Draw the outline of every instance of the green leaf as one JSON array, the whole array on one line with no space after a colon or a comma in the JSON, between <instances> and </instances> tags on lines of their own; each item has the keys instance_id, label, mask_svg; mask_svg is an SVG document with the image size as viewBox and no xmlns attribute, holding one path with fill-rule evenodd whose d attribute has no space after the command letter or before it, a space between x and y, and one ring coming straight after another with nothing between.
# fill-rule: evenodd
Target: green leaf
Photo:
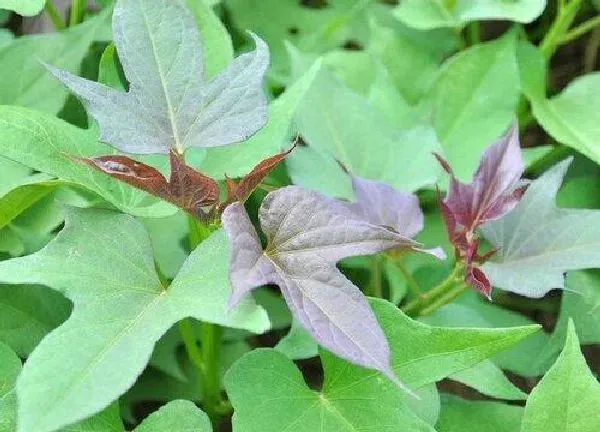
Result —
<instances>
[{"instance_id":1,"label":"green leaf","mask_svg":"<svg viewBox=\"0 0 600 432\"><path fill-rule=\"evenodd\" d=\"M547 133L560 143L568 146L580 152L600 165L600 146L597 139L600 129L596 114L600 109L600 73L593 73L576 78L559 94L550 99L546 97L547 66L543 55L539 49L528 43L520 42L517 50L521 80L524 93L530 101L534 117Z\"/></svg>"},{"instance_id":2,"label":"green leaf","mask_svg":"<svg viewBox=\"0 0 600 432\"><path fill-rule=\"evenodd\" d=\"M519 430L523 413L522 407L495 402L485 401L467 401L451 395L442 395L442 409L440 418L436 426L437 432L462 432L467 431L488 432L514 432Z\"/></svg>"},{"instance_id":3,"label":"green leaf","mask_svg":"<svg viewBox=\"0 0 600 432\"><path fill-rule=\"evenodd\" d=\"M162 218L142 218L141 221L144 225L149 233L154 253L154 257L161 274L169 279L174 279L188 255L187 240L187 236L189 231L188 224L188 216L181 211L169 216Z\"/></svg>"},{"instance_id":4,"label":"green leaf","mask_svg":"<svg viewBox=\"0 0 600 432\"><path fill-rule=\"evenodd\" d=\"M175 400L162 407L157 411L148 416L135 430L135 432L163 432L167 431L188 432L210 432L212 429L208 416L193 404L192 402L183 400Z\"/></svg>"},{"instance_id":5,"label":"green leaf","mask_svg":"<svg viewBox=\"0 0 600 432\"><path fill-rule=\"evenodd\" d=\"M526 403L521 432L593 432L600 429L600 417L595 414L600 402L600 384L588 367L580 349L574 325L569 322L565 346L555 363L533 390Z\"/></svg>"},{"instance_id":6,"label":"green leaf","mask_svg":"<svg viewBox=\"0 0 600 432\"><path fill-rule=\"evenodd\" d=\"M572 160L571 158L556 165L531 184L524 196L514 210L499 220L488 223L482 229L485 236L499 251L494 258L483 266L484 271L494 286L530 297L539 298L552 289L564 287L564 271L600 267L600 210L565 209L556 207L555 197Z\"/></svg>"},{"instance_id":7,"label":"green leaf","mask_svg":"<svg viewBox=\"0 0 600 432\"><path fill-rule=\"evenodd\" d=\"M0 400L4 398L7 394L11 393L15 385L18 376L21 370L21 361L17 355L6 345L0 342Z\"/></svg>"},{"instance_id":8,"label":"green leaf","mask_svg":"<svg viewBox=\"0 0 600 432\"><path fill-rule=\"evenodd\" d=\"M21 370L21 361L18 357L7 345L0 343L0 430L5 431L14 431L16 428L16 421L17 399L14 389L17 378Z\"/></svg>"},{"instance_id":9,"label":"green leaf","mask_svg":"<svg viewBox=\"0 0 600 432\"><path fill-rule=\"evenodd\" d=\"M425 122L419 123L408 129L400 130L391 125L381 112L373 106L363 97L355 93L334 78L330 72L322 70L298 109L297 120L298 127L303 137L311 148L320 153L322 158L334 158L344 165L349 172L360 177L384 182L401 191L411 192L424 186L431 185L437 180L440 171L439 166L434 163L431 152L440 150L436 134L432 127ZM319 158L315 156L308 159L308 167L305 173L298 160L287 166L291 169L290 175L301 184L315 183L309 178L314 170L310 161ZM336 194L345 187L329 182L320 187L318 191L331 195ZM338 168L331 170L332 179L339 178ZM326 162L322 167L328 165L333 167L336 163Z\"/></svg>"},{"instance_id":10,"label":"green leaf","mask_svg":"<svg viewBox=\"0 0 600 432\"><path fill-rule=\"evenodd\" d=\"M266 313L250 301L232 313L228 313L226 304L230 294L227 258L229 254L226 238L222 231L216 232L192 253L170 286L165 290L156 273L148 235L141 224L129 216L105 210L71 210L67 212L66 228L48 246L36 254L0 263L0 280L9 283L42 283L64 293L74 304L74 310L67 322L44 338L29 358L18 383L19 407L19 432L48 432L77 421L103 409L131 386L149 360L154 344L175 322L189 316L205 321L262 333L269 325Z\"/></svg>"},{"instance_id":11,"label":"green leaf","mask_svg":"<svg viewBox=\"0 0 600 432\"><path fill-rule=\"evenodd\" d=\"M313 338L298 322L294 320L289 331L277 344L274 348L278 351L284 354L289 358L293 360L304 359L315 357L318 355L318 345Z\"/></svg>"},{"instance_id":12,"label":"green leaf","mask_svg":"<svg viewBox=\"0 0 600 432\"><path fill-rule=\"evenodd\" d=\"M223 179L225 174L231 177L241 177L248 173L261 161L281 151L282 147L289 146L288 141L291 124L299 104L304 98L307 92L312 85L321 66L321 61L316 61L301 77L280 96L269 105L268 122L262 129L249 139L239 144L234 144L227 147L206 149L206 156L200 165L202 172L214 178Z\"/></svg>"},{"instance_id":13,"label":"green leaf","mask_svg":"<svg viewBox=\"0 0 600 432\"><path fill-rule=\"evenodd\" d=\"M252 2L245 0L226 0L226 4L231 13L233 24L241 31L252 30L267 41L272 55L272 65L270 73L278 82L287 82L290 73L289 62L285 46L285 40L307 52L320 53L343 44L347 40L366 41L368 37L367 13L372 10L371 0L328 0L326 8L312 8L295 1L267 0Z\"/></svg>"},{"instance_id":14,"label":"green leaf","mask_svg":"<svg viewBox=\"0 0 600 432\"><path fill-rule=\"evenodd\" d=\"M0 104L25 106L51 114L56 114L62 107L66 99L68 92L43 66L41 62L49 63L66 70L78 72L82 61L88 51L89 47L99 34L108 24L109 10L99 15L63 32L19 37L9 44L0 47L0 70L4 71L0 86Z\"/></svg>"},{"instance_id":15,"label":"green leaf","mask_svg":"<svg viewBox=\"0 0 600 432\"><path fill-rule=\"evenodd\" d=\"M465 327L490 328L533 325L534 322L516 312L504 309L497 305L484 300L474 292L470 292L463 295L459 300L440 309L433 314L420 319L427 324L448 327ZM493 361L502 368L524 376L536 376L544 373L546 364L540 358L540 354L545 348L549 342L550 336L544 332L540 331L523 340L510 349L497 354L493 357Z\"/></svg>"},{"instance_id":16,"label":"green leaf","mask_svg":"<svg viewBox=\"0 0 600 432\"><path fill-rule=\"evenodd\" d=\"M478 391L483 394L500 399L511 400L525 400L528 396L512 383L511 383L498 366L490 360L486 360L473 367L462 371L449 376L453 380L462 383Z\"/></svg>"},{"instance_id":17,"label":"green leaf","mask_svg":"<svg viewBox=\"0 0 600 432\"><path fill-rule=\"evenodd\" d=\"M448 30L440 30L425 32L412 29L397 21L393 28L380 25L374 26L367 50L384 64L396 88L409 103L414 104L424 95L433 83L438 72L439 65L457 46L455 33Z\"/></svg>"},{"instance_id":18,"label":"green leaf","mask_svg":"<svg viewBox=\"0 0 600 432\"><path fill-rule=\"evenodd\" d=\"M71 311L71 303L60 294L40 286L26 285L14 285L12 286L0 286L0 317L0 341L7 344L20 356L24 358L28 357L33 350L39 343L43 337L67 319Z\"/></svg>"},{"instance_id":19,"label":"green leaf","mask_svg":"<svg viewBox=\"0 0 600 432\"><path fill-rule=\"evenodd\" d=\"M445 63L433 90L435 117L435 127L443 147L446 158L459 178L464 181L469 180L478 165L480 155L488 144L496 139L506 130L513 119L519 95L519 78L515 52L515 32L510 32L498 40L473 46L457 54Z\"/></svg>"},{"instance_id":20,"label":"green leaf","mask_svg":"<svg viewBox=\"0 0 600 432\"><path fill-rule=\"evenodd\" d=\"M46 0L0 0L0 9L12 10L18 14L24 16L32 16L36 15L40 13L44 7Z\"/></svg>"},{"instance_id":21,"label":"green leaf","mask_svg":"<svg viewBox=\"0 0 600 432\"><path fill-rule=\"evenodd\" d=\"M98 194L123 211L143 216L160 217L175 213L175 208L168 203L159 201L145 193L126 184L118 181L68 157L89 157L112 153L112 149L106 145L99 142L93 133L80 129L54 117L22 107L2 106L0 112L0 154L29 167L52 175L64 180L82 185ZM159 156L164 163L167 159Z\"/></svg>"},{"instance_id":22,"label":"green leaf","mask_svg":"<svg viewBox=\"0 0 600 432\"><path fill-rule=\"evenodd\" d=\"M19 186L9 192L0 198L0 229L8 224L21 213L52 192L62 182L58 181L48 181L48 176L41 174L37 174L24 179Z\"/></svg>"},{"instance_id":23,"label":"green leaf","mask_svg":"<svg viewBox=\"0 0 600 432\"><path fill-rule=\"evenodd\" d=\"M560 351L566 339L569 321L572 320L577 331L578 338L582 344L595 344L600 343L600 292L600 274L598 270L567 272L566 289L562 295L559 319L552 335L551 342L547 349L547 355Z\"/></svg>"},{"instance_id":24,"label":"green leaf","mask_svg":"<svg viewBox=\"0 0 600 432\"><path fill-rule=\"evenodd\" d=\"M437 381L452 374L469 368L516 344L530 335L534 334L541 328L535 325L507 328L493 328L488 329L432 327L410 319L390 303L374 300L371 303L392 348L392 367L402 381L414 388Z\"/></svg>"},{"instance_id":25,"label":"green leaf","mask_svg":"<svg viewBox=\"0 0 600 432\"><path fill-rule=\"evenodd\" d=\"M324 361L325 379L322 391L316 393L307 386L301 373L285 355L271 349L257 349L247 354L234 364L225 377L225 384L234 408L233 430L241 432L302 432L306 431L333 432L363 430L397 430L398 424L411 431L433 432L432 428L411 412L405 403L403 393L395 386L382 379L361 381L352 374L345 373L346 369Z\"/></svg>"},{"instance_id":26,"label":"green leaf","mask_svg":"<svg viewBox=\"0 0 600 432\"><path fill-rule=\"evenodd\" d=\"M350 200L354 199L354 194L351 179L340 167L336 160L328 154L314 150L312 147L302 146L297 148L287 157L285 162L290 176L294 184L310 189L319 191L333 197L344 198Z\"/></svg>"},{"instance_id":27,"label":"green leaf","mask_svg":"<svg viewBox=\"0 0 600 432\"><path fill-rule=\"evenodd\" d=\"M212 8L209 0L186 0L186 4L194 16L203 40L209 42L204 44L203 49L203 54L205 65L205 75L207 79L213 78L233 60L234 56L232 41L228 31Z\"/></svg>"},{"instance_id":28,"label":"green leaf","mask_svg":"<svg viewBox=\"0 0 600 432\"><path fill-rule=\"evenodd\" d=\"M550 99L531 99L533 115L548 134L558 141L580 152L600 165L600 144L597 139L600 134L600 125L597 120L597 114L600 110L600 72L580 77L571 82L560 94Z\"/></svg>"},{"instance_id":29,"label":"green leaf","mask_svg":"<svg viewBox=\"0 0 600 432\"><path fill-rule=\"evenodd\" d=\"M18 376L21 371L21 361L13 351L7 346L0 342L0 430L8 432L16 431L17 411L17 396L14 389ZM110 408L95 416L82 422L60 430L60 432L125 432L121 422L118 407L113 404Z\"/></svg>"},{"instance_id":30,"label":"green leaf","mask_svg":"<svg viewBox=\"0 0 600 432\"><path fill-rule=\"evenodd\" d=\"M459 0L450 2L445 0L403 0L394 13L397 18L408 26L420 29L431 29L441 27L451 27L460 28L469 22L481 20L508 20L523 23L531 22L541 15L546 5L546 0L518 0L508 1L482 0L475 2L471 0Z\"/></svg>"},{"instance_id":31,"label":"green leaf","mask_svg":"<svg viewBox=\"0 0 600 432\"><path fill-rule=\"evenodd\" d=\"M402 391L378 373L351 364L323 351L321 355L325 373L325 381L321 392L314 392L307 387L300 373L289 359L273 350L259 349L247 354L230 369L225 378L225 384L235 409L234 430L249 431L281 431L287 427L289 431L335 431L367 428L397 430L397 424L406 425L407 430L432 431L425 423L419 423L406 405ZM393 368L403 382L417 389L474 365L537 331L539 326L518 327L507 329L451 329L428 326L411 320L393 305L382 300L372 300L371 304L391 346ZM260 409L268 402L270 410ZM263 415L255 416L259 410Z\"/></svg>"}]
</instances>

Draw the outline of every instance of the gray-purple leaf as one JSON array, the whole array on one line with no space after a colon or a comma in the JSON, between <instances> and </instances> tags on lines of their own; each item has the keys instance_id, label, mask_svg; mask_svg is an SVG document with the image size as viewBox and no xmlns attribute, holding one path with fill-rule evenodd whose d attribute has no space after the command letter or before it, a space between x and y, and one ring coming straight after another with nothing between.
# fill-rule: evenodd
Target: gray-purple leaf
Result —
<instances>
[{"instance_id":1,"label":"gray-purple leaf","mask_svg":"<svg viewBox=\"0 0 600 432\"><path fill-rule=\"evenodd\" d=\"M570 209L558 208L555 203L555 197L571 161L571 159L561 162L549 170L540 178L532 182L522 199L513 211L498 220L492 221L482 227L483 234L498 250L494 258L486 263L482 268L494 286L530 297L541 297L550 290L556 288L564 288L564 273L573 269L600 268L600 211L596 210Z\"/></svg>"},{"instance_id":2,"label":"gray-purple leaf","mask_svg":"<svg viewBox=\"0 0 600 432\"><path fill-rule=\"evenodd\" d=\"M351 204L350 208L360 215L367 221L375 225L386 227L409 238L413 237L423 229L424 216L420 208L418 199L415 195L398 191L387 184L376 181L353 177L352 182L356 198L356 203Z\"/></svg>"},{"instance_id":3,"label":"gray-purple leaf","mask_svg":"<svg viewBox=\"0 0 600 432\"><path fill-rule=\"evenodd\" d=\"M413 237L423 229L424 216L420 208L418 198L413 194L401 192L386 184L378 181L364 179L354 176L352 181L356 202L347 204L348 209L354 214L349 217L358 217L362 220L400 234L409 238ZM446 259L444 251L440 247L421 251L428 253L440 259Z\"/></svg>"},{"instance_id":4,"label":"gray-purple leaf","mask_svg":"<svg viewBox=\"0 0 600 432\"><path fill-rule=\"evenodd\" d=\"M125 93L50 67L50 71L79 97L100 126L101 140L124 152L141 154L168 153L172 148L181 153L189 147L217 147L246 139L266 124L267 102L262 86L269 59L268 48L262 40L253 34L256 50L237 57L226 69L207 83L205 77L201 38L192 15L180 0L118 0L113 16L114 41L126 76L130 83L130 90Z\"/></svg>"},{"instance_id":5,"label":"gray-purple leaf","mask_svg":"<svg viewBox=\"0 0 600 432\"><path fill-rule=\"evenodd\" d=\"M352 256L372 254L391 248L413 248L419 245L405 236L352 215L347 206L313 191L291 186L270 193L264 200L259 212L259 218L268 243L264 252L242 204L236 203L226 208L222 221L232 244L230 275L234 291L230 305L235 305L240 298L255 287L269 283L278 285L295 317L321 345L343 358L360 365L381 371L391 378L395 379L389 365L389 345L361 291L342 275L335 265L341 259Z\"/></svg>"}]
</instances>

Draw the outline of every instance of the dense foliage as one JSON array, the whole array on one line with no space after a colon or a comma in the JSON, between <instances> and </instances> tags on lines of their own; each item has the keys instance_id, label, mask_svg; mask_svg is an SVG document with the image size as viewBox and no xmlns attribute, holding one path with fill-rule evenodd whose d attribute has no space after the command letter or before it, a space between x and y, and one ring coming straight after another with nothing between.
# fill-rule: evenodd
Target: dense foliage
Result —
<instances>
[{"instance_id":1,"label":"dense foliage","mask_svg":"<svg viewBox=\"0 0 600 432\"><path fill-rule=\"evenodd\" d=\"M411 431L590 432L600 430L598 361L579 346L600 344L600 76L596 70L600 48L600 4L581 0L470 1L466 0L95 0L0 0L0 233L0 431L33 432L76 431L212 431L264 432Z\"/></svg>"}]
</instances>

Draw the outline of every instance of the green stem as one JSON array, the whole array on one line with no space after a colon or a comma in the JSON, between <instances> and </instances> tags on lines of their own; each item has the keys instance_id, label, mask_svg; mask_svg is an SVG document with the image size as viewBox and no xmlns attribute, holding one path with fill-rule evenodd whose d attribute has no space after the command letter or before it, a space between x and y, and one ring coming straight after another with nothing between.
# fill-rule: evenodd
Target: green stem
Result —
<instances>
[{"instance_id":1,"label":"green stem","mask_svg":"<svg viewBox=\"0 0 600 432\"><path fill-rule=\"evenodd\" d=\"M205 368L202 354L196 342L196 336L191 319L187 318L181 321L178 324L180 334L184 343L187 354L190 360L200 371L202 377L205 373Z\"/></svg>"},{"instance_id":2,"label":"green stem","mask_svg":"<svg viewBox=\"0 0 600 432\"><path fill-rule=\"evenodd\" d=\"M410 292L412 297L416 299L420 298L422 291L420 286L418 282L408 270L404 264L401 259L396 259L398 260L393 261L397 269L401 272L407 283L408 289Z\"/></svg>"},{"instance_id":3,"label":"green stem","mask_svg":"<svg viewBox=\"0 0 600 432\"><path fill-rule=\"evenodd\" d=\"M560 39L558 43L562 45L567 43L578 38L584 34L592 30L596 27L600 25L600 15L597 16L588 20L574 28L568 32Z\"/></svg>"},{"instance_id":4,"label":"green stem","mask_svg":"<svg viewBox=\"0 0 600 432\"><path fill-rule=\"evenodd\" d=\"M379 298L383 298L382 279L382 256L376 255L371 257L371 270L369 286L369 295L373 297Z\"/></svg>"},{"instance_id":5,"label":"green stem","mask_svg":"<svg viewBox=\"0 0 600 432\"><path fill-rule=\"evenodd\" d=\"M223 413L227 412L226 403L221 399L220 366L220 356L222 341L222 328L218 325L210 323L202 323L202 331L201 352L198 348L192 326L189 320L183 320L180 324L180 330L189 358L199 370L202 378L203 404L204 409L214 423ZM188 219L189 232L188 237L191 250L195 249L199 244L211 235L211 227L204 224L190 215Z\"/></svg>"},{"instance_id":6,"label":"green stem","mask_svg":"<svg viewBox=\"0 0 600 432\"><path fill-rule=\"evenodd\" d=\"M64 22L56 8L51 0L47 0L45 6L45 10L53 24L56 30L62 30L66 28L65 22Z\"/></svg>"},{"instance_id":7,"label":"green stem","mask_svg":"<svg viewBox=\"0 0 600 432\"><path fill-rule=\"evenodd\" d=\"M582 0L571 0L568 4L558 10L556 18L540 44L540 49L546 60L550 59L560 44L561 40L568 31L572 23L576 16L580 6L581 6Z\"/></svg>"},{"instance_id":8,"label":"green stem","mask_svg":"<svg viewBox=\"0 0 600 432\"><path fill-rule=\"evenodd\" d=\"M453 301L463 293L468 290L468 286L461 280L458 284L448 291L443 294L439 297L434 299L431 303L424 307L420 310L419 315L422 316L429 315L437 310L443 306L448 304Z\"/></svg>"},{"instance_id":9,"label":"green stem","mask_svg":"<svg viewBox=\"0 0 600 432\"><path fill-rule=\"evenodd\" d=\"M480 33L480 23L476 21L470 24L467 28L469 43L471 46L479 43L481 38Z\"/></svg>"},{"instance_id":10,"label":"green stem","mask_svg":"<svg viewBox=\"0 0 600 432\"><path fill-rule=\"evenodd\" d=\"M86 6L86 0L72 0L69 18L69 27L74 26L82 22Z\"/></svg>"},{"instance_id":11,"label":"green stem","mask_svg":"<svg viewBox=\"0 0 600 432\"><path fill-rule=\"evenodd\" d=\"M402 307L403 312L410 316L417 316L421 314L422 310L429 309L432 304L436 304L438 308L442 306L437 304L437 300L443 297L456 286L458 282L462 282L463 278L464 266L461 262L457 262L451 274L443 281L435 287L419 296Z\"/></svg>"},{"instance_id":12,"label":"green stem","mask_svg":"<svg viewBox=\"0 0 600 432\"><path fill-rule=\"evenodd\" d=\"M585 49L584 60L584 69L585 73L590 73L594 70L597 60L600 49L600 28L596 28L593 32Z\"/></svg>"},{"instance_id":13,"label":"green stem","mask_svg":"<svg viewBox=\"0 0 600 432\"><path fill-rule=\"evenodd\" d=\"M219 325L208 323L202 323L202 357L204 364L203 399L205 411L213 421L219 416L219 407L222 403L221 399L220 366L220 360L222 337L222 329Z\"/></svg>"}]
</instances>

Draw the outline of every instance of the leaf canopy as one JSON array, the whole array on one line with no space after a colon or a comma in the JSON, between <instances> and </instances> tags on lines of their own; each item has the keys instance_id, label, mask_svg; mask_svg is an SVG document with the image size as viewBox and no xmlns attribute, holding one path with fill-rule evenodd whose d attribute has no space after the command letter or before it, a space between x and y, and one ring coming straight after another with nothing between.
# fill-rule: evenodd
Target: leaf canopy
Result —
<instances>
[{"instance_id":1,"label":"leaf canopy","mask_svg":"<svg viewBox=\"0 0 600 432\"><path fill-rule=\"evenodd\" d=\"M259 349L244 355L226 374L225 383L234 407L234 430L275 432L283 430L298 431L351 431L366 428L396 432L400 423L410 430L432 432L432 427L422 420L418 420L414 406L407 404L406 395L396 386L382 378L380 373L353 365L324 351L321 354L325 375L321 392L310 391L296 366L282 354L270 349ZM429 326L413 321L391 304L382 300L372 300L371 305L390 343L392 354L392 365L399 377L413 388L418 389L454 373L474 365L537 331L538 327L534 326L499 329L451 329ZM267 403L270 409L262 410Z\"/></svg>"}]
</instances>

